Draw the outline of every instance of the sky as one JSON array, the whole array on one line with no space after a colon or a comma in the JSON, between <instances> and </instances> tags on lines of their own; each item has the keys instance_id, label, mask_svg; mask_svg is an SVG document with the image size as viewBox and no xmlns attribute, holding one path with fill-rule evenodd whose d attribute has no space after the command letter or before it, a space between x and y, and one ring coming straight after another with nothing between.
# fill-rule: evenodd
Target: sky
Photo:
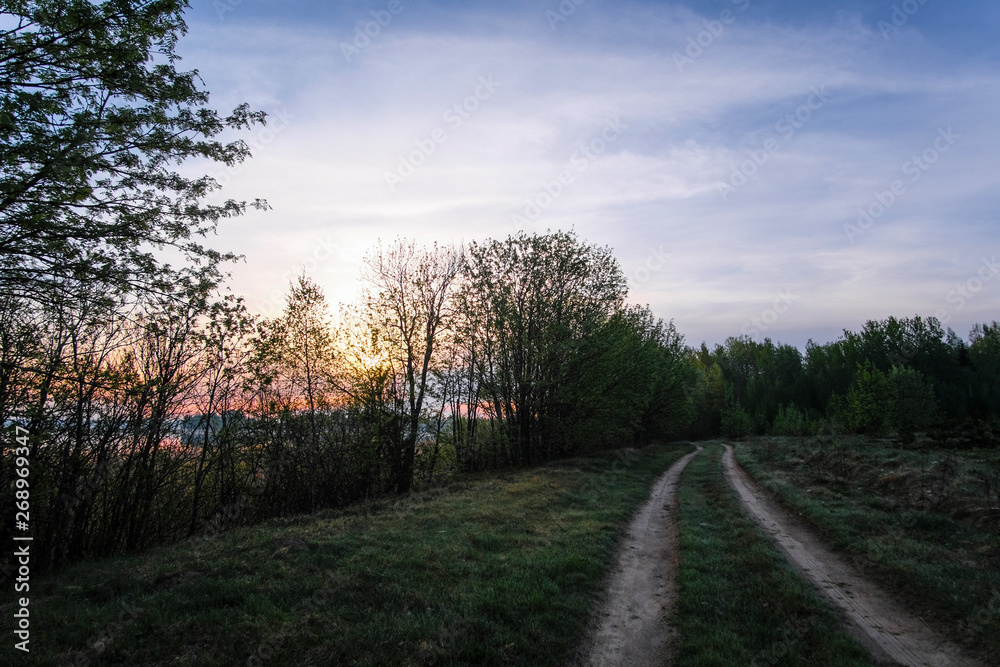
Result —
<instances>
[{"instance_id":1,"label":"sky","mask_svg":"<svg viewBox=\"0 0 1000 667\"><path fill-rule=\"evenodd\" d=\"M211 174L224 185L219 197L267 199L272 209L221 222L211 246L246 256L232 268L230 286L256 313L277 315L291 279L303 272L321 286L332 304L356 301L362 257L378 242L401 236L423 243L462 244L524 231L573 230L582 240L612 248L630 284L629 301L649 305L656 316L673 322L691 346L744 334L804 347L807 341L828 342L874 318L934 316L965 337L974 323L1000 320L1000 4L992 0L821 1L739 0L680 2L573 0L462 2L455 0L322 1L194 0L186 15L189 31L176 47L184 69L198 69L214 108L227 111L243 101L269 114L268 124L240 134L255 156L238 168L186 162L184 170Z\"/></svg>"}]
</instances>

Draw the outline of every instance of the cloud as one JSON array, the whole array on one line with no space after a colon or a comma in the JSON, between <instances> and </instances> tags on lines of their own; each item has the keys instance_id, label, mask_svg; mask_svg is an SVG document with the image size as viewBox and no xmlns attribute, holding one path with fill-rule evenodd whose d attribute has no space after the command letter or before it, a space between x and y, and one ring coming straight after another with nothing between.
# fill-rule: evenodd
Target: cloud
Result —
<instances>
[{"instance_id":1,"label":"cloud","mask_svg":"<svg viewBox=\"0 0 1000 667\"><path fill-rule=\"evenodd\" d=\"M719 8L698 13L677 4L616 4L586 3L553 31L537 6L493 10L413 3L349 62L337 48L368 10L311 20L304 10L257 24L253 12L221 22L201 17L180 49L188 66L199 66L216 103L248 100L262 109L286 110L293 118L226 187L226 196L266 196L276 210L221 227L218 244L247 254L247 264L235 271L234 289L263 302L292 267L312 258L319 238L338 239L345 249L334 260L308 263L332 300L350 301L356 292L360 248L397 234L447 242L506 235L529 204L550 201L531 222L534 229L574 227L587 240L613 246L627 275L646 265L651 247L669 247L671 259L634 286L632 295L695 339L723 340L772 299L774 291L794 284L802 297L768 334L801 345L803 331L836 333L863 318L936 312L955 283L973 274L982 254L997 250L994 157L1000 147L993 116L1000 97L1000 77L988 61L943 49L917 20L887 42L869 14L844 12L831 24L745 10L721 26ZM861 236L851 239L844 229L896 181L912 178L904 166L949 127L961 136ZM998 312L1000 281L985 287L952 318L959 331ZM585 151L611 121L625 128L590 157ZM677 53L692 59L678 68ZM486 95L483 80L497 83Z\"/></svg>"}]
</instances>

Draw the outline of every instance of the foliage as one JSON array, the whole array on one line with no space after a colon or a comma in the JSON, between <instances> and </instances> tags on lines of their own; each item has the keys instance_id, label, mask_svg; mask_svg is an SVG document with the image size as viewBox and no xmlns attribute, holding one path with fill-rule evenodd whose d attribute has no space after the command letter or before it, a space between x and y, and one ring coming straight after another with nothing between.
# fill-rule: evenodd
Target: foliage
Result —
<instances>
[{"instance_id":1,"label":"foliage","mask_svg":"<svg viewBox=\"0 0 1000 667\"><path fill-rule=\"evenodd\" d=\"M46 304L20 301L0 319L3 360L0 405L5 423L13 420L29 429L39 500L33 509L39 569L59 567L81 559L133 551L223 528L337 506L393 492L458 471L526 464L600 448L641 444L685 430L692 419L697 369L674 326L654 318L647 308L625 305L622 275L609 250L586 245L569 234L559 233L473 245L468 265L458 249L420 249L405 239L375 249L367 261L362 307L344 308L336 325L319 285L302 275L291 285L280 317L252 318L238 299L218 295L207 282L183 292L140 299L92 291ZM13 508L12 463L7 456L1 469L4 507Z\"/></svg>"},{"instance_id":2,"label":"foliage","mask_svg":"<svg viewBox=\"0 0 1000 667\"><path fill-rule=\"evenodd\" d=\"M956 642L979 649L986 665L1000 650L1000 511L988 509L996 506L1000 449L954 451L925 441L920 447L901 447L865 437L846 436L835 449L817 439L774 438L738 445L736 455L743 467L782 502L812 524L835 547L858 561L889 590L897 592L913 604L921 617L942 623Z\"/></svg>"},{"instance_id":3,"label":"foliage","mask_svg":"<svg viewBox=\"0 0 1000 667\"><path fill-rule=\"evenodd\" d=\"M802 410L794 404L781 406L775 418L770 432L775 435L798 436L802 436L808 434L811 429L811 425L809 420Z\"/></svg>"},{"instance_id":4,"label":"foliage","mask_svg":"<svg viewBox=\"0 0 1000 667\"><path fill-rule=\"evenodd\" d=\"M186 30L181 14L187 2L160 0L154 2L61 0L35 0L4 4L0 12L4 27L0 37L0 294L52 299L52 294L70 294L82 284L107 285L118 291L171 292L178 281L218 281L217 263L234 257L205 248L197 239L213 231L218 220L243 213L247 203L231 200L212 206L201 201L219 185L209 177L186 178L175 167L188 158L205 158L232 166L250 155L242 140L225 144L212 139L228 128L239 129L264 121L264 114L239 105L227 118L206 107L209 94L198 87L198 73L177 70L176 41ZM167 247L177 250L186 259L187 269L171 269L155 251Z\"/></svg>"},{"instance_id":5,"label":"foliage","mask_svg":"<svg viewBox=\"0 0 1000 667\"><path fill-rule=\"evenodd\" d=\"M614 361L622 361L622 340L614 340L610 333L625 324L623 319L615 320L625 295L625 280L609 249L583 244L571 233L560 232L529 236L522 232L507 239L469 245L466 268L458 303L460 321L456 340L472 366L470 377L493 431L501 436L501 458L512 464L526 464L578 452L583 444L579 438L600 442L602 433L588 433L578 426L606 423L605 417L614 417L602 399L609 383L624 380Z\"/></svg>"},{"instance_id":6,"label":"foliage","mask_svg":"<svg viewBox=\"0 0 1000 667\"><path fill-rule=\"evenodd\" d=\"M877 369L873 369L869 361L864 366L859 366L852 385L847 394L847 410L846 417L849 428L854 432L881 435L887 424L891 398L891 391L884 373Z\"/></svg>"},{"instance_id":7,"label":"foliage","mask_svg":"<svg viewBox=\"0 0 1000 667\"><path fill-rule=\"evenodd\" d=\"M744 408L738 403L733 403L725 409L722 415L721 424L722 434L731 439L741 439L753 434L754 430L754 420Z\"/></svg>"},{"instance_id":8,"label":"foliage","mask_svg":"<svg viewBox=\"0 0 1000 667\"><path fill-rule=\"evenodd\" d=\"M897 432L904 442L913 442L915 432L924 430L933 420L935 409L935 402L933 390L924 380L922 374L911 368L895 366L886 378L889 401L887 420Z\"/></svg>"},{"instance_id":9,"label":"foliage","mask_svg":"<svg viewBox=\"0 0 1000 667\"><path fill-rule=\"evenodd\" d=\"M763 422L776 434L806 433L805 423L826 416L853 432L874 434L894 432L904 441L911 441L917 433L935 427L937 433L958 428L970 419L985 421L1000 418L1000 325L975 325L967 343L935 319L916 317L868 321L859 332L846 331L839 340L822 345L809 341L804 355L791 346L731 337L711 351L704 345L692 354L701 373L695 383L697 412L694 422L702 435L721 434L724 415L732 433L734 420L741 421L743 415L728 409L724 397L730 394L748 414L757 430Z\"/></svg>"}]
</instances>

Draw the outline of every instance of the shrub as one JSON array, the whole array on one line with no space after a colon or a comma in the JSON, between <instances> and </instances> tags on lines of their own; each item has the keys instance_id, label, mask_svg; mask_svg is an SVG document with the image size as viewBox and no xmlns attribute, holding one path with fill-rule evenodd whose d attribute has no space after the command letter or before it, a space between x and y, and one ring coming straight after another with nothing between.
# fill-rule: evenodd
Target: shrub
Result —
<instances>
[{"instance_id":1,"label":"shrub","mask_svg":"<svg viewBox=\"0 0 1000 667\"><path fill-rule=\"evenodd\" d=\"M738 439L743 438L752 433L754 429L754 420L740 404L737 403L726 408L723 413L721 426L722 432L727 438Z\"/></svg>"},{"instance_id":2,"label":"shrub","mask_svg":"<svg viewBox=\"0 0 1000 667\"><path fill-rule=\"evenodd\" d=\"M934 416L935 404L933 390L918 371L902 367L894 367L886 379L887 391L889 402L886 412L887 421L897 432L902 442L913 442L915 432L923 430L930 424Z\"/></svg>"},{"instance_id":3,"label":"shrub","mask_svg":"<svg viewBox=\"0 0 1000 667\"><path fill-rule=\"evenodd\" d=\"M872 366L869 361L863 365L859 365L852 384L846 398L846 422L852 432L873 435L882 435L887 424L890 390L885 374Z\"/></svg>"},{"instance_id":4,"label":"shrub","mask_svg":"<svg viewBox=\"0 0 1000 667\"><path fill-rule=\"evenodd\" d=\"M770 431L772 435L795 436L801 436L806 435L811 432L811 424L805 413L797 405L792 404L780 406Z\"/></svg>"}]
</instances>

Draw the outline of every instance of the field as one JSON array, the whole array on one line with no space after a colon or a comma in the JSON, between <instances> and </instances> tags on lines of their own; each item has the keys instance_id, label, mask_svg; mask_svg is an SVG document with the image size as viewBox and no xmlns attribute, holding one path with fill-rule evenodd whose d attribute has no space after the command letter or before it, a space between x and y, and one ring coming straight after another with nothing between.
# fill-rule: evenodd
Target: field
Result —
<instances>
[{"instance_id":1,"label":"field","mask_svg":"<svg viewBox=\"0 0 1000 667\"><path fill-rule=\"evenodd\" d=\"M862 571L897 594L921 617L942 624L951 638L983 656L1000 655L1000 506L996 495L1000 487L1000 449L958 449L937 447L930 443L901 447L898 442L858 438L804 439L767 437L740 444L736 449L737 459L756 480L818 530L830 545L849 556Z\"/></svg>"},{"instance_id":2,"label":"field","mask_svg":"<svg viewBox=\"0 0 1000 667\"><path fill-rule=\"evenodd\" d=\"M614 552L618 531L659 474L693 446L679 445L572 460L515 472L485 474L407 497L219 534L138 555L77 566L32 586L32 651L33 664L168 664L217 665L272 664L420 665L425 664L564 664L582 637L590 609Z\"/></svg>"},{"instance_id":3,"label":"field","mask_svg":"<svg viewBox=\"0 0 1000 667\"><path fill-rule=\"evenodd\" d=\"M87 563L32 582L32 663L126 665L168 664L557 665L577 663L624 528L659 475L694 446L681 443L579 458L532 468L457 477L449 483L406 496L214 534L140 554ZM897 592L921 618L932 619L966 649L986 659L1000 651L1000 539L986 481L998 470L998 451L941 450L876 441L763 438L737 444L737 458L747 471L869 576ZM677 490L676 599L670 616L672 665L870 665L873 660L845 629L842 614L830 608L787 562L743 511L722 473L720 441L712 441L687 464Z\"/></svg>"},{"instance_id":4,"label":"field","mask_svg":"<svg viewBox=\"0 0 1000 667\"><path fill-rule=\"evenodd\" d=\"M871 665L866 652L841 628L838 616L830 610L761 534L753 522L745 516L722 475L720 444L709 445L687 468L679 492L680 563L678 577L679 597L672 619L681 636L675 654L675 665Z\"/></svg>"}]
</instances>

